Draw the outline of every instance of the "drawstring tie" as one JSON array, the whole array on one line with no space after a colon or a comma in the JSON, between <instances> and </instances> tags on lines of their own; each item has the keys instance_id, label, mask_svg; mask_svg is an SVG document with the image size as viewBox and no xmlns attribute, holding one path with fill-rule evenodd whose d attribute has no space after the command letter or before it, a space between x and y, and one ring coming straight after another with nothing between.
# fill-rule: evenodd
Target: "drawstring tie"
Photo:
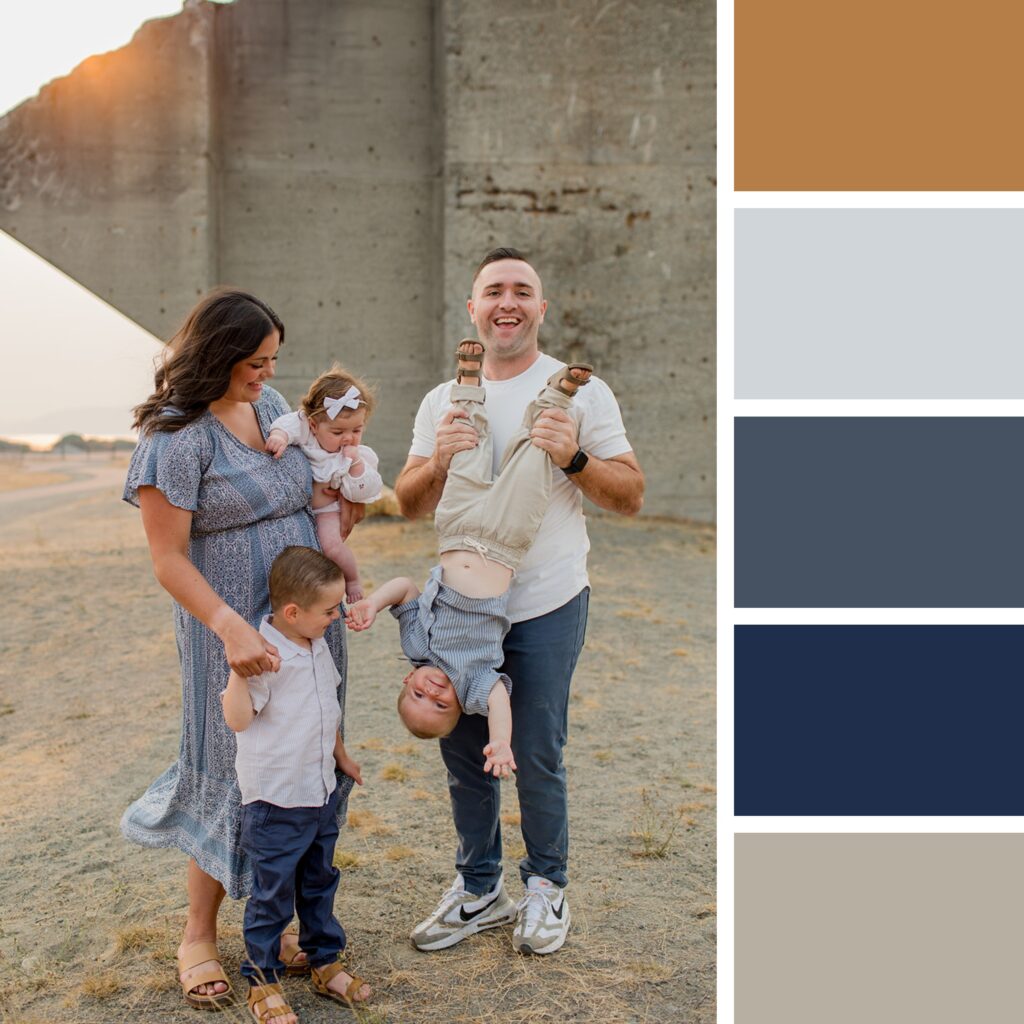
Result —
<instances>
[{"instance_id":1,"label":"drawstring tie","mask_svg":"<svg viewBox=\"0 0 1024 1024\"><path fill-rule=\"evenodd\" d=\"M476 551L480 556L486 567L487 561L487 557L489 550L486 545L474 539L464 536L463 541L467 548Z\"/></svg>"}]
</instances>

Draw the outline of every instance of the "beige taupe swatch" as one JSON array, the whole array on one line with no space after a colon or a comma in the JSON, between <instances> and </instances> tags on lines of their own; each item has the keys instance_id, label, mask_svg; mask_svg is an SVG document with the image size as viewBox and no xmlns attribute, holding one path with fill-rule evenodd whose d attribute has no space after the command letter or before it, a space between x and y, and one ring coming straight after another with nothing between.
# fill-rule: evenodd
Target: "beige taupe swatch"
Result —
<instances>
[{"instance_id":1,"label":"beige taupe swatch","mask_svg":"<svg viewBox=\"0 0 1024 1024\"><path fill-rule=\"evenodd\" d=\"M880 1024L998 1022L1020 1020L1024 997L1020 968L1021 922L1024 918L1024 834L738 834L735 845L735 1024Z\"/></svg>"}]
</instances>

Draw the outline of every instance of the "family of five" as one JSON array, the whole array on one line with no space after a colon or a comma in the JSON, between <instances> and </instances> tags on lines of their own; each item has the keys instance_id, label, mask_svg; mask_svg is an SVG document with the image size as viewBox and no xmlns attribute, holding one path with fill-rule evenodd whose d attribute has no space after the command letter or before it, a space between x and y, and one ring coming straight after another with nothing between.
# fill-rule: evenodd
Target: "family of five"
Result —
<instances>
[{"instance_id":1,"label":"family of five","mask_svg":"<svg viewBox=\"0 0 1024 1024\"><path fill-rule=\"evenodd\" d=\"M433 911L411 930L411 942L422 951L442 950L481 930L513 923L512 946L520 953L553 954L568 935L568 800L563 760L571 679L583 644L589 591L583 495L605 510L634 515L641 506L644 482L612 392L586 363L565 364L539 351L538 333L547 307L538 273L517 249L496 249L476 269L467 306L477 336L457 345L456 377L426 394L416 415L409 457L394 485L400 509L409 518L434 514L440 560L421 589L408 578L393 579L365 596L347 536L382 490L376 454L361 441L375 400L366 383L336 365L315 380L295 413L271 387L285 326L267 304L244 292L220 288L200 301L165 350L150 398L134 410L140 435L123 496L139 507L157 579L172 597L182 675L183 723L179 759L123 814L123 834L144 846L173 846L187 853L189 910L177 960L184 999L196 1008L217 1009L230 1000L231 988L216 945L218 909L225 895L247 899L244 922L248 1011L259 1024L296 1024L281 983L284 975L308 975L316 993L351 1007L368 1001L372 989L345 964L346 935L334 914L334 847L351 788L363 780L345 745L346 629L365 630L389 607L411 669L403 681L397 710L414 736L439 740L458 840L454 880ZM514 902L501 878L500 781L514 773L526 853L519 866L524 895Z\"/></svg>"}]
</instances>

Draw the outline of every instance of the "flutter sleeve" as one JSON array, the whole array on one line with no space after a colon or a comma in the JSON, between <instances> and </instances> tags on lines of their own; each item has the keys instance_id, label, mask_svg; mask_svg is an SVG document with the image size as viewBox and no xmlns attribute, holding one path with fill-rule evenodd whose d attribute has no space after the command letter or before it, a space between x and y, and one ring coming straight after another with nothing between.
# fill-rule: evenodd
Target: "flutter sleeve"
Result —
<instances>
[{"instance_id":1,"label":"flutter sleeve","mask_svg":"<svg viewBox=\"0 0 1024 1024\"><path fill-rule=\"evenodd\" d=\"M308 439L308 429L305 418L300 412L289 412L274 419L270 426L271 431L278 430L286 434L288 444L293 445L301 444Z\"/></svg>"},{"instance_id":2,"label":"flutter sleeve","mask_svg":"<svg viewBox=\"0 0 1024 1024\"><path fill-rule=\"evenodd\" d=\"M131 459L122 498L138 508L138 488L151 485L159 490L171 505L192 512L197 511L199 493L204 467L209 463L208 440L195 423L176 431L152 431L142 434Z\"/></svg>"},{"instance_id":3,"label":"flutter sleeve","mask_svg":"<svg viewBox=\"0 0 1024 1024\"><path fill-rule=\"evenodd\" d=\"M377 468L379 460L375 452L368 447L360 445L358 449L364 468L362 475L357 477L346 474L341 478L340 485L341 494L349 501L360 503L370 503L378 500L381 496L383 482Z\"/></svg>"}]
</instances>

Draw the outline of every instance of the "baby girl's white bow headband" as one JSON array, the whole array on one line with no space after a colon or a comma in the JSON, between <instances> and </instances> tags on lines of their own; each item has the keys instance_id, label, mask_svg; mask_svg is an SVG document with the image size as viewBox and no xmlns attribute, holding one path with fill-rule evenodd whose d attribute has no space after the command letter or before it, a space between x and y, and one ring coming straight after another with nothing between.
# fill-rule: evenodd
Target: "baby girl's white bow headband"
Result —
<instances>
[{"instance_id":1,"label":"baby girl's white bow headband","mask_svg":"<svg viewBox=\"0 0 1024 1024\"><path fill-rule=\"evenodd\" d=\"M323 403L328 417L332 420L345 408L357 409L360 404L360 397L361 393L358 388L353 385L348 389L344 395L338 398L333 398L325 397Z\"/></svg>"}]
</instances>

